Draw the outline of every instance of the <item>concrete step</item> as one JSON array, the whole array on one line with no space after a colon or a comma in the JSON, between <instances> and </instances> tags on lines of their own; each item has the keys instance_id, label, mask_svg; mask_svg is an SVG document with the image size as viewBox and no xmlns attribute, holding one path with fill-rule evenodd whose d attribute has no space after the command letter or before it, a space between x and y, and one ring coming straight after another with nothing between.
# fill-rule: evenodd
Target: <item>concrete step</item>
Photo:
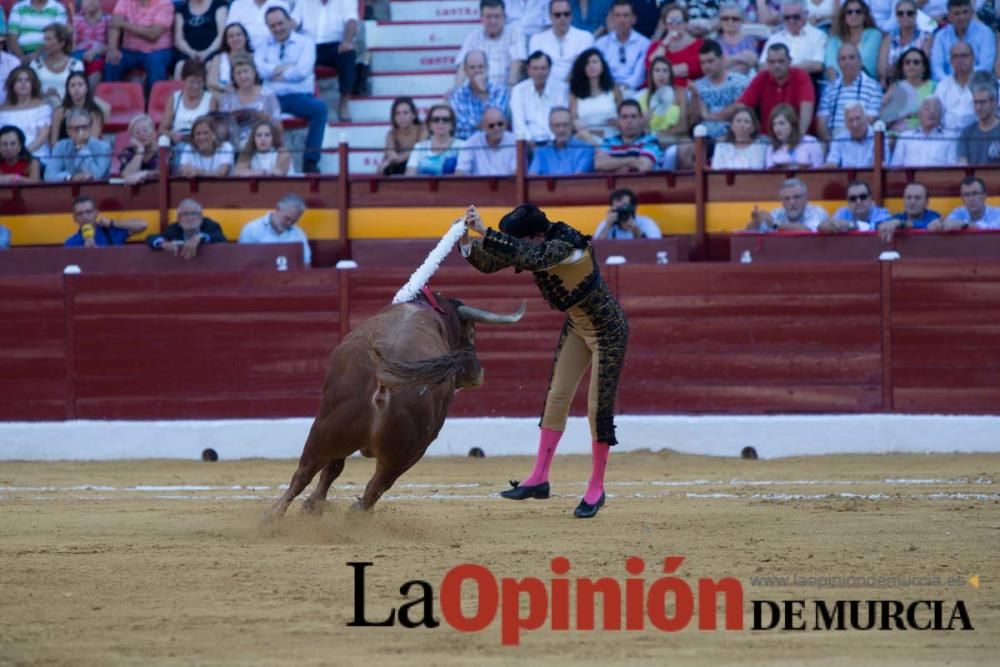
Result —
<instances>
[{"instance_id":1,"label":"concrete step","mask_svg":"<svg viewBox=\"0 0 1000 667\"><path fill-rule=\"evenodd\" d=\"M478 21L469 21L448 23L412 21L413 22L366 22L368 48L415 47L460 47L468 33L481 25Z\"/></svg>"},{"instance_id":2,"label":"concrete step","mask_svg":"<svg viewBox=\"0 0 1000 667\"><path fill-rule=\"evenodd\" d=\"M373 96L396 96L400 95L417 96L442 96L453 86L455 75L454 70L447 71L426 72L373 73L370 78L371 92Z\"/></svg>"},{"instance_id":3,"label":"concrete step","mask_svg":"<svg viewBox=\"0 0 1000 667\"><path fill-rule=\"evenodd\" d=\"M352 98L349 103L350 110L355 123L386 123L390 122L391 105L396 96L391 95L387 96L377 96ZM417 96L414 100L421 118L426 118L427 111L432 105L442 101L441 96Z\"/></svg>"},{"instance_id":4,"label":"concrete step","mask_svg":"<svg viewBox=\"0 0 1000 667\"><path fill-rule=\"evenodd\" d=\"M328 124L329 131L336 131L337 142L338 144L342 133L348 142L352 149L373 149L384 150L385 136L391 125L387 122L353 122L351 123L332 123Z\"/></svg>"},{"instance_id":5,"label":"concrete step","mask_svg":"<svg viewBox=\"0 0 1000 667\"><path fill-rule=\"evenodd\" d=\"M371 68L374 73L421 72L433 72L445 70L454 70L454 61L459 49L455 47L419 47L417 48L391 48L369 49L371 57Z\"/></svg>"},{"instance_id":6,"label":"concrete step","mask_svg":"<svg viewBox=\"0 0 1000 667\"><path fill-rule=\"evenodd\" d=\"M390 4L390 14L392 21L429 21L446 22L479 20L479 0L393 0Z\"/></svg>"}]
</instances>

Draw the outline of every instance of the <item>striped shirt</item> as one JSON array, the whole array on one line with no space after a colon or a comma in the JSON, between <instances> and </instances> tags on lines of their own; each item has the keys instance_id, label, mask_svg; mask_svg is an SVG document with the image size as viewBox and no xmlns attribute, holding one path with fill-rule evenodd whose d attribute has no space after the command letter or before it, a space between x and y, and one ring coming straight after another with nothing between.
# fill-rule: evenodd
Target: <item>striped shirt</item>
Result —
<instances>
[{"instance_id":1,"label":"striped shirt","mask_svg":"<svg viewBox=\"0 0 1000 667\"><path fill-rule=\"evenodd\" d=\"M68 16L65 6L56 0L47 0L40 9L33 6L30 0L21 0L11 8L8 24L8 32L17 35L17 41L23 52L28 53L33 52L42 46L44 28L53 23L68 24Z\"/></svg>"},{"instance_id":2,"label":"striped shirt","mask_svg":"<svg viewBox=\"0 0 1000 667\"><path fill-rule=\"evenodd\" d=\"M868 117L879 117L883 92L879 83L862 71L854 82L845 85L842 77L827 85L821 98L817 112L817 117L823 118L831 134L844 125L844 111L847 107L860 102Z\"/></svg>"},{"instance_id":3,"label":"striped shirt","mask_svg":"<svg viewBox=\"0 0 1000 667\"><path fill-rule=\"evenodd\" d=\"M173 40L174 6L170 0L149 0L144 4L139 0L118 0L112 14L124 17L127 22L144 27L160 26L166 29L155 41L148 40L125 30L121 39L121 48L146 53L172 48Z\"/></svg>"}]
</instances>

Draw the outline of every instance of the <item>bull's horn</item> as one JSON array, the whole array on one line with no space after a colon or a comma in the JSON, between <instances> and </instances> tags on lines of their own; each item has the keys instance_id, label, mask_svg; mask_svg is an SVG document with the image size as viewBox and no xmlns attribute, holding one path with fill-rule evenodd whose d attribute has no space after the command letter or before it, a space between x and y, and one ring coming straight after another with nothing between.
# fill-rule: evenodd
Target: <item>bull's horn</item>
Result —
<instances>
[{"instance_id":1,"label":"bull's horn","mask_svg":"<svg viewBox=\"0 0 1000 667\"><path fill-rule=\"evenodd\" d=\"M522 317L526 310L526 301L522 301L521 305L517 311L508 315L503 315L473 307L462 305L458 307L459 316L463 320L471 320L478 323L507 324L512 324L518 322Z\"/></svg>"}]
</instances>

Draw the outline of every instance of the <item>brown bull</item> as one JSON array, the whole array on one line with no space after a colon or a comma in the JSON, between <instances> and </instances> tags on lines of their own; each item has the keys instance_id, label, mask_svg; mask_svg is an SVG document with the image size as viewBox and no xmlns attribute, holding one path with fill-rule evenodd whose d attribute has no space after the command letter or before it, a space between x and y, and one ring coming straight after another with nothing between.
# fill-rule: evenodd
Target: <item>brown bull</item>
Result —
<instances>
[{"instance_id":1,"label":"brown bull","mask_svg":"<svg viewBox=\"0 0 1000 667\"><path fill-rule=\"evenodd\" d=\"M405 471L415 464L438 435L457 389L481 386L483 373L474 349L475 322L510 324L519 320L525 311L525 304L513 315L498 315L463 305L460 301L438 297L440 311L432 308L425 299L388 306L350 332L331 355L320 410L312 425L299 464L287 490L265 517L272 520L282 517L292 500L306 488L318 471L323 470L318 484L304 503L305 512L321 513L331 484L341 474L347 457L357 451L376 460L376 468L355 508L369 510Z\"/></svg>"}]
</instances>

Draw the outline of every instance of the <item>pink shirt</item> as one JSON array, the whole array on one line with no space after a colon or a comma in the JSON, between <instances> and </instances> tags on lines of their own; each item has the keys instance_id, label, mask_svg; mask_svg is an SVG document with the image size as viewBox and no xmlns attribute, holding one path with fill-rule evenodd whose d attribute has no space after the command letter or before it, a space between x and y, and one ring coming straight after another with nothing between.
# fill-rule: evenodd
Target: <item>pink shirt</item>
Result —
<instances>
[{"instance_id":1,"label":"pink shirt","mask_svg":"<svg viewBox=\"0 0 1000 667\"><path fill-rule=\"evenodd\" d=\"M82 13L77 13L74 18L74 26L75 50L88 50L97 46L106 46L108 42L108 27L109 19L107 15L102 15L96 24L91 24Z\"/></svg>"},{"instance_id":2,"label":"pink shirt","mask_svg":"<svg viewBox=\"0 0 1000 667\"><path fill-rule=\"evenodd\" d=\"M147 53L159 50L173 48L173 36L174 8L171 0L150 0L144 5L138 0L118 0L112 15L122 16L130 23L145 27L158 26L165 28L163 34L156 40L152 42L127 31L123 31L121 48Z\"/></svg>"}]
</instances>

